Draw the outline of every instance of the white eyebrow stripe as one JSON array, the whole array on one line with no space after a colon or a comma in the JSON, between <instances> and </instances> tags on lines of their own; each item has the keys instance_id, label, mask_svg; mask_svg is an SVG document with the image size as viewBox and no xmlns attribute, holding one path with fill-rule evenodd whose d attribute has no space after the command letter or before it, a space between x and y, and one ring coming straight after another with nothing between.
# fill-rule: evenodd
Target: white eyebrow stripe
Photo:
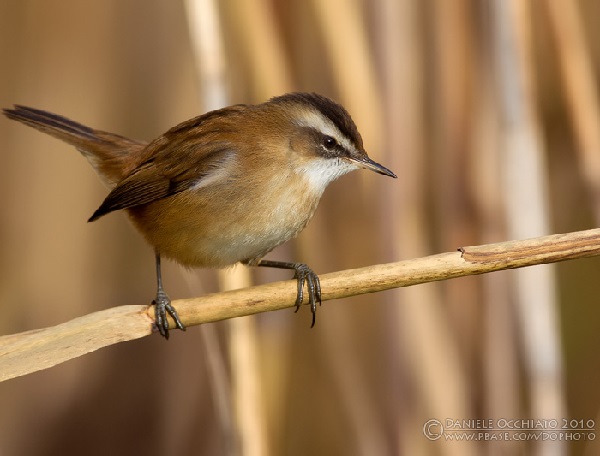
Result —
<instances>
[{"instance_id":1,"label":"white eyebrow stripe","mask_svg":"<svg viewBox=\"0 0 600 456\"><path fill-rule=\"evenodd\" d=\"M326 135L328 135L336 139L338 143L348 151L356 151L355 147L349 139L344 135L341 132L329 118L321 114L309 109L304 109L301 111L301 115L297 120L297 125L305 127L314 128Z\"/></svg>"}]
</instances>

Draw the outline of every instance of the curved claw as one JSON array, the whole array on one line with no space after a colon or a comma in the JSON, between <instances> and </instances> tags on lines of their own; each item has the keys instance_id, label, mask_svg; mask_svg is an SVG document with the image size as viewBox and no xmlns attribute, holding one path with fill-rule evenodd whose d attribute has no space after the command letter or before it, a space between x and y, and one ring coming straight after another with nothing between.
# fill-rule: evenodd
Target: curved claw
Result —
<instances>
[{"instance_id":1,"label":"curved claw","mask_svg":"<svg viewBox=\"0 0 600 456\"><path fill-rule=\"evenodd\" d=\"M173 319L177 328L181 330L185 331L185 327L181 322L178 316L176 309L171 305L171 301L164 291L159 290L156 297L152 303L155 307L155 324L158 329L160 334L166 339L169 340L169 323L166 316L167 312Z\"/></svg>"},{"instance_id":2,"label":"curved claw","mask_svg":"<svg viewBox=\"0 0 600 456\"><path fill-rule=\"evenodd\" d=\"M309 303L311 308L312 318L311 328L315 325L316 317L316 309L317 303L321 306L321 290L319 276L305 264L297 263L294 266L295 273L294 278L296 278L298 283L298 289L296 303L296 313L302 304L304 297L304 285L306 282L309 296Z\"/></svg>"},{"instance_id":3,"label":"curved claw","mask_svg":"<svg viewBox=\"0 0 600 456\"><path fill-rule=\"evenodd\" d=\"M258 263L254 263L256 266L278 268L278 269L295 270L294 278L297 280L297 295L295 303L296 313L304 301L304 284L307 284L309 299L312 315L312 320L311 329L315 324L317 303L321 306L321 291L320 280L316 273L305 264L301 263L293 263L265 260L260 259ZM247 260L243 262L250 265L250 260Z\"/></svg>"}]
</instances>

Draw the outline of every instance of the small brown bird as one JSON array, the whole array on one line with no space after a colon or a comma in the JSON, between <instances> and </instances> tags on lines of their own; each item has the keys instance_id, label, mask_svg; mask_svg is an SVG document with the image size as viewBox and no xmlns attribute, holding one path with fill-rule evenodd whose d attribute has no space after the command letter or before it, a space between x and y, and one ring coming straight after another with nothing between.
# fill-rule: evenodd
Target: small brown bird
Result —
<instances>
[{"instance_id":1,"label":"small brown bird","mask_svg":"<svg viewBox=\"0 0 600 456\"><path fill-rule=\"evenodd\" d=\"M162 286L160 260L162 255L188 267L222 268L240 262L253 266L263 266L294 270L298 285L296 311L302 303L304 284L308 286L313 326L321 292L318 276L305 264L263 260L264 256L278 245L296 236L309 222L327 185L340 176L359 168L364 168L396 178L393 172L370 159L364 149L362 139L353 120L342 106L325 97L310 93L289 93L257 105L236 105L210 112L177 125L150 143L128 139L122 136L90 128L53 113L18 105L3 111L5 115L75 146L87 159L111 191L88 221L93 221L113 211L125 209L133 223L155 250L158 291L154 301L156 326L165 339L170 335L166 313L170 314L179 329L185 329Z\"/></svg>"}]
</instances>

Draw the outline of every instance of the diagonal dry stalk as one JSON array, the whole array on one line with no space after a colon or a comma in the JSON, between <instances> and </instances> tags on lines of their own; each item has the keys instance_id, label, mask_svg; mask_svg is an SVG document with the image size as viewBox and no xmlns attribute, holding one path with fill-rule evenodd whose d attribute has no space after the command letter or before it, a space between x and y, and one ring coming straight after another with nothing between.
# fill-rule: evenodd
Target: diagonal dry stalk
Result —
<instances>
[{"instance_id":1,"label":"diagonal dry stalk","mask_svg":"<svg viewBox=\"0 0 600 456\"><path fill-rule=\"evenodd\" d=\"M591 230L546 236L526 240L467 247L451 252L398 262L330 273L321 276L322 294L323 301L464 276L600 255L600 228ZM147 306L120 306L90 314L53 327L0 337L0 381L23 375L47 368L106 346L143 337L152 334L153 310ZM192 298L173 301L184 324L190 326L292 307L296 297L296 281L285 281Z\"/></svg>"}]
</instances>

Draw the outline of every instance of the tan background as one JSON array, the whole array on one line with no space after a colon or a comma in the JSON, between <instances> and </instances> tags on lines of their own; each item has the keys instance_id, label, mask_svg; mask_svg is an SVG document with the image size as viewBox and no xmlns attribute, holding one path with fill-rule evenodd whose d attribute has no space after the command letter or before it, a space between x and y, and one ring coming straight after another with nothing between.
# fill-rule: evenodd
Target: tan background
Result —
<instances>
[{"instance_id":1,"label":"tan background","mask_svg":"<svg viewBox=\"0 0 600 456\"><path fill-rule=\"evenodd\" d=\"M318 91L345 104L361 130L370 155L399 174L398 181L358 171L331 185L313 221L298 240L273 252L272 257L307 262L319 273L455 250L461 246L505 240L543 227L539 235L597 227L599 200L600 117L598 112L600 77L600 4L596 1L451 0L305 1L235 0L219 2L223 72L210 81L211 63L198 59L189 34L190 10L177 1L0 0L0 105L24 104L57 112L88 125L140 139L152 139L170 127L206 110L214 87L223 84L229 102L255 103L291 90ZM504 272L325 303L312 330L307 308L249 318L244 330L227 321L174 334L167 344L158 336L114 346L54 368L0 384L0 455L109 454L372 454L595 454L598 443L472 442L465 444L426 440L421 430L428 419L567 418L599 421L600 260L590 259L557 265L542 288L532 281L533 298L523 299L515 272ZM107 192L76 150L3 118L0 122L0 334L8 334L58 324L80 315L118 305L148 303L154 294L153 254L119 213L89 225L85 222ZM165 266L166 287L173 299L218 290L217 274L209 271L185 272L169 262ZM513 189L525 200L535 192L535 174L526 164L526 153L509 158L518 148L520 131L532 136L541 178L539 206L519 213L507 190ZM516 102L526 114L518 122L507 121L507 85L513 77L523 85ZM550 313L549 333L530 326L546 317L523 314L540 304ZM258 282L288 278L285 273L260 271L253 275ZM519 58L503 60L512 42ZM503 29L510 39L497 45Z\"/></svg>"}]
</instances>

